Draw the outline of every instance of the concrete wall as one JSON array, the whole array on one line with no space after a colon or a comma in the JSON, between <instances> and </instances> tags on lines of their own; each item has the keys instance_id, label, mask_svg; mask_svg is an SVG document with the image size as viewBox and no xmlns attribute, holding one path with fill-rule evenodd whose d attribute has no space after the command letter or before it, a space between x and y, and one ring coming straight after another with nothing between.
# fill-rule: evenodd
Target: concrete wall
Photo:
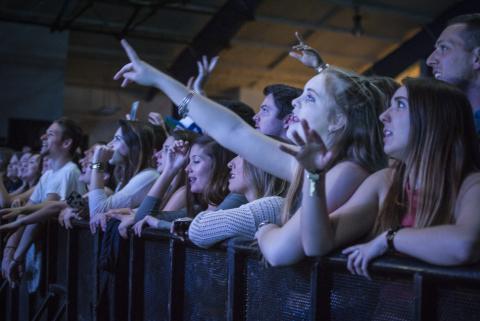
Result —
<instances>
[{"instance_id":1,"label":"concrete wall","mask_svg":"<svg viewBox=\"0 0 480 321\"><path fill-rule=\"evenodd\" d=\"M8 119L13 118L47 120L54 120L63 114L63 102L64 74L69 36L68 32L58 33L50 33L48 28L28 25L0 22L0 38L2 43L0 50L0 138L5 139L8 131Z\"/></svg>"}]
</instances>

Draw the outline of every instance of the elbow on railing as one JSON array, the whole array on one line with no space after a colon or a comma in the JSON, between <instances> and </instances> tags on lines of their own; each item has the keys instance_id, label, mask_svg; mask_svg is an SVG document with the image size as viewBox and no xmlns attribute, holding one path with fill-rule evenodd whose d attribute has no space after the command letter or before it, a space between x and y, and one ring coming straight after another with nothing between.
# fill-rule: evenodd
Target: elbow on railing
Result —
<instances>
[{"instance_id":1,"label":"elbow on railing","mask_svg":"<svg viewBox=\"0 0 480 321\"><path fill-rule=\"evenodd\" d=\"M302 239L302 245L304 252L306 256L311 257L323 256L329 254L334 248L334 243L329 241L324 241L320 242L319 240L306 240Z\"/></svg>"},{"instance_id":2,"label":"elbow on railing","mask_svg":"<svg viewBox=\"0 0 480 321\"><path fill-rule=\"evenodd\" d=\"M273 247L271 248L261 248L263 256L268 263L273 267L277 267L291 265L296 263L303 259L305 255L288 253L280 247Z\"/></svg>"},{"instance_id":3,"label":"elbow on railing","mask_svg":"<svg viewBox=\"0 0 480 321\"><path fill-rule=\"evenodd\" d=\"M455 249L455 253L453 253L455 262L454 261L454 265L470 264L478 262L480 259L480 239L478 236L474 236L470 237L466 236L466 237L459 240L457 245Z\"/></svg>"}]
</instances>

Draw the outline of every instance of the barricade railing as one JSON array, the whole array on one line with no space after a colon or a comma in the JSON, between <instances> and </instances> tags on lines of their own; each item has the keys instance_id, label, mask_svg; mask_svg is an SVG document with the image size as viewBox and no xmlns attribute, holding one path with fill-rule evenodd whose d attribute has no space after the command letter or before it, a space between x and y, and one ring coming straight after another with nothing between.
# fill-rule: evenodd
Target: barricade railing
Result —
<instances>
[{"instance_id":1,"label":"barricade railing","mask_svg":"<svg viewBox=\"0 0 480 321\"><path fill-rule=\"evenodd\" d=\"M350 275L346 269L346 258L340 254L313 259L288 267L267 267L256 250L247 242L237 239L206 250L171 237L166 233L146 229L141 238L131 236L129 240L128 290L123 293L129 308L125 320L306 320L480 320L480 265L457 267L438 267L402 256L390 256L379 259L372 263L369 270L373 279ZM25 282L16 290L3 285L0 289L0 320L97 320L99 235L90 235L88 222L76 222L73 230L62 230L54 220L48 223L45 241L43 281L37 293L28 295Z\"/></svg>"}]
</instances>

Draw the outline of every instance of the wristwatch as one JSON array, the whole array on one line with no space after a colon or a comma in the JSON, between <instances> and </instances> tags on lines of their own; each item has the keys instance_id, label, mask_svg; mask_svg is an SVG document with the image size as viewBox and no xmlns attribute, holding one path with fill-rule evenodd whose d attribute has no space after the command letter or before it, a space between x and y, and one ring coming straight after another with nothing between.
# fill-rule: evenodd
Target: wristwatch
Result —
<instances>
[{"instance_id":1,"label":"wristwatch","mask_svg":"<svg viewBox=\"0 0 480 321\"><path fill-rule=\"evenodd\" d=\"M403 227L401 226L397 226L393 228L391 228L388 230L386 235L387 245L389 251L394 252L396 251L394 244L394 239L396 235L396 233Z\"/></svg>"}]
</instances>

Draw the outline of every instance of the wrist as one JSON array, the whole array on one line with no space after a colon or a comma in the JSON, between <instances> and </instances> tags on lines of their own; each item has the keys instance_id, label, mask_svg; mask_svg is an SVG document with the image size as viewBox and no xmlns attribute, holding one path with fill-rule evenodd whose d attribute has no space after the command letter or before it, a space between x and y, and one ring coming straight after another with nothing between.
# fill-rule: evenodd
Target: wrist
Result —
<instances>
[{"instance_id":1,"label":"wrist","mask_svg":"<svg viewBox=\"0 0 480 321\"><path fill-rule=\"evenodd\" d=\"M319 74L323 72L323 71L329 67L329 65L325 63L324 63L317 65L314 69L316 70L317 74Z\"/></svg>"},{"instance_id":2,"label":"wrist","mask_svg":"<svg viewBox=\"0 0 480 321\"><path fill-rule=\"evenodd\" d=\"M398 231L404 227L401 226L398 226L391 228L385 232L385 237L387 250L391 252L395 252L397 251L395 247L394 240L396 236Z\"/></svg>"},{"instance_id":3,"label":"wrist","mask_svg":"<svg viewBox=\"0 0 480 321\"><path fill-rule=\"evenodd\" d=\"M325 179L325 171L321 170L314 172L308 171L310 170L305 170L305 182L309 182L309 196L312 196L311 197L315 196L318 191L318 187L319 187L323 186Z\"/></svg>"},{"instance_id":4,"label":"wrist","mask_svg":"<svg viewBox=\"0 0 480 321\"><path fill-rule=\"evenodd\" d=\"M90 168L93 170L102 171L102 172L104 171L106 166L105 167L105 162L98 161L94 161L90 164Z\"/></svg>"}]
</instances>

